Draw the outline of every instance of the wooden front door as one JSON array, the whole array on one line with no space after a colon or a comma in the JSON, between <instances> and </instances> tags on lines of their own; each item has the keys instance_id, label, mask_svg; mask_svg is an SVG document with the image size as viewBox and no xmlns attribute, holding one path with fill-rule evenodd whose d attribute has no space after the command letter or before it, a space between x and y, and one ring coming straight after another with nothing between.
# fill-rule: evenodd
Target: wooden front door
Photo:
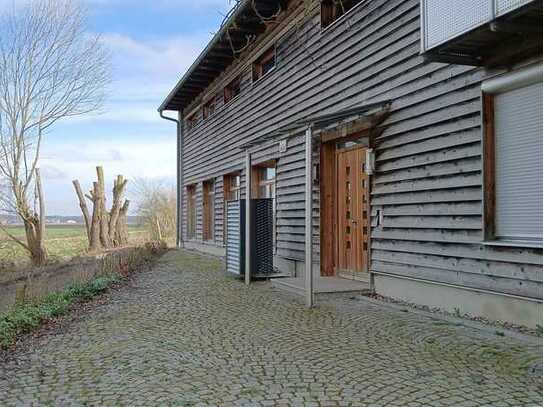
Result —
<instances>
[{"instance_id":1,"label":"wooden front door","mask_svg":"<svg viewBox=\"0 0 543 407\"><path fill-rule=\"evenodd\" d=\"M337 243L337 274L344 277L366 279L368 268L369 222L369 178L365 172L366 148L357 148L337 151Z\"/></svg>"}]
</instances>

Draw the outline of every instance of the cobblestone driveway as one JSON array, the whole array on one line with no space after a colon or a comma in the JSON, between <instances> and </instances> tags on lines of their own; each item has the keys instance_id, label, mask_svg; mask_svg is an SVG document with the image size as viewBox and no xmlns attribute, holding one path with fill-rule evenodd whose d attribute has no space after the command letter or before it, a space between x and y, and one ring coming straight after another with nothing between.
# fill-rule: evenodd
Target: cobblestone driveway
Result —
<instances>
[{"instance_id":1,"label":"cobblestone driveway","mask_svg":"<svg viewBox=\"0 0 543 407\"><path fill-rule=\"evenodd\" d=\"M529 373L542 351L540 347L411 314L379 307L347 298L321 301L318 309L307 311L297 298L274 291L264 282L247 289L239 282L222 276L220 262L191 254L172 252L165 256L155 270L140 274L132 287L111 294L108 300L89 315L72 321L66 329L40 338L30 350L21 351L13 361L0 365L0 393L3 405L130 405L219 406L242 405L268 406L277 405L334 406L543 406L543 380Z\"/></svg>"}]
</instances>

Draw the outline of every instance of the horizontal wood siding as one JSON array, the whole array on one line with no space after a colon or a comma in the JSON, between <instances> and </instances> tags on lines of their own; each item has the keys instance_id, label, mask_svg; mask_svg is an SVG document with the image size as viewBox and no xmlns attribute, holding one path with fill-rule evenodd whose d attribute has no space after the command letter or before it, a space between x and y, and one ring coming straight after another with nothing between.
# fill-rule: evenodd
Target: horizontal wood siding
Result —
<instances>
[{"instance_id":1,"label":"horizontal wood siding","mask_svg":"<svg viewBox=\"0 0 543 407\"><path fill-rule=\"evenodd\" d=\"M209 87L209 93L218 92L233 74L242 73L243 93L186 134L184 160L185 184L199 183L210 177L217 177L216 230L217 244L222 244L223 224L222 175L244 167L244 151L240 147L299 119L316 114L332 112L355 105L387 100L392 101L391 113L383 125L383 133L375 140L376 158L376 173L372 178L372 271L387 273L543 299L543 251L539 249L500 248L483 245L481 113L480 85L482 80L497 73L478 68L424 62L420 55L419 0L372 0L359 5L334 26L321 33L317 1L307 10L303 1L290 9L288 17L274 27L227 72ZM277 255L303 261L304 241L304 136L300 134L290 139L287 152L280 155L277 143L264 144L252 152L255 163L277 158ZM251 83L250 61L273 41L277 42L277 68L256 83ZM315 236L318 242L318 190L315 186ZM201 215L199 211L198 236L201 236ZM199 186L198 201L200 206L201 190ZM383 223L378 222L381 210Z\"/></svg>"}]
</instances>

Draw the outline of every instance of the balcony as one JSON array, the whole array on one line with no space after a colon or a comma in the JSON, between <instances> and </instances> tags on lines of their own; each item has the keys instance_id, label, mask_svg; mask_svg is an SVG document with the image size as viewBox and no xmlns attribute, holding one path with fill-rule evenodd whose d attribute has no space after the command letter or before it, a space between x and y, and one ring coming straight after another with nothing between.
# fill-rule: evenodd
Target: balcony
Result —
<instances>
[{"instance_id":1,"label":"balcony","mask_svg":"<svg viewBox=\"0 0 543 407\"><path fill-rule=\"evenodd\" d=\"M516 58L543 48L543 1L539 0L454 0L421 0L422 46L422 53L428 61L480 66L496 66L509 63Z\"/></svg>"}]
</instances>

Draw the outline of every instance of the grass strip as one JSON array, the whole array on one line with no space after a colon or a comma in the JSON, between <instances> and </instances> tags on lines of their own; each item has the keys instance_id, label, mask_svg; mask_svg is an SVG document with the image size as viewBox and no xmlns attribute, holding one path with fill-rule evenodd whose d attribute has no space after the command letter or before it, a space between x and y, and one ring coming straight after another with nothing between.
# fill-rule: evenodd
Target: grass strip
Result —
<instances>
[{"instance_id":1,"label":"grass strip","mask_svg":"<svg viewBox=\"0 0 543 407\"><path fill-rule=\"evenodd\" d=\"M10 347L19 336L30 332L40 327L43 323L67 313L73 304L81 302L86 302L103 293L112 285L120 280L120 276L113 273L112 275L102 276L87 282L74 284L70 286L63 291L49 295L41 300L21 304L16 306L8 312L0 315L0 348L6 349Z\"/></svg>"}]
</instances>

